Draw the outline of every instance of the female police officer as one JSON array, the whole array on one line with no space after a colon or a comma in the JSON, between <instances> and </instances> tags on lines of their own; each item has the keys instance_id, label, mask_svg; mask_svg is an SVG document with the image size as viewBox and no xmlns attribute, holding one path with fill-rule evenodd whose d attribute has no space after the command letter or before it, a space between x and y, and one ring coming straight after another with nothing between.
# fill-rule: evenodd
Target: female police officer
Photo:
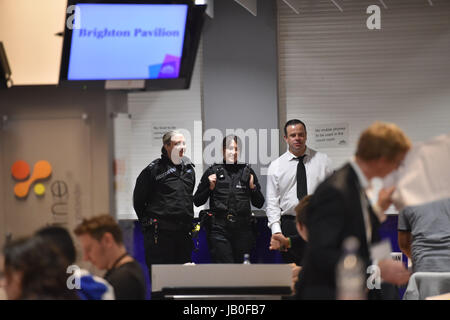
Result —
<instances>
[{"instance_id":1,"label":"female police officer","mask_svg":"<svg viewBox=\"0 0 450 320\"><path fill-rule=\"evenodd\" d=\"M260 190L260 186L255 173L247 164L237 163L239 149L237 136L226 136L223 141L223 163L211 165L203 175L194 197L194 205L201 206L210 198L210 221L206 225L208 244L213 262L218 263L242 263L244 254L249 254L255 240L253 229L253 221L251 209L251 204L258 208L262 207L264 203L264 197Z\"/></svg>"}]
</instances>

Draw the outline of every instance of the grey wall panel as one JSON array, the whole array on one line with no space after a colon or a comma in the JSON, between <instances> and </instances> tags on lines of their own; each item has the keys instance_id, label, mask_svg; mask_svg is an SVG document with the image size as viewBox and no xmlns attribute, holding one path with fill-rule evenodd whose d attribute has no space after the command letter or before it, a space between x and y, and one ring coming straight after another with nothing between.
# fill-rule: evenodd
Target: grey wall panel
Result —
<instances>
[{"instance_id":1,"label":"grey wall panel","mask_svg":"<svg viewBox=\"0 0 450 320\"><path fill-rule=\"evenodd\" d=\"M234 1L219 0L214 3L214 19L208 18L204 31L203 38L204 49L203 53L204 63L203 117L205 130L213 128L220 129L224 135L226 129L256 129L256 133L261 129L274 129L278 128L277 84L276 2L263 0L258 1L257 17L252 15ZM261 169L268 165L261 163L259 155L256 162L252 166L261 180L264 191L266 178L261 175ZM251 160L247 156L246 161Z\"/></svg>"},{"instance_id":2,"label":"grey wall panel","mask_svg":"<svg viewBox=\"0 0 450 320\"><path fill-rule=\"evenodd\" d=\"M377 1L356 0L338 1L343 9L342 13L329 1L316 1L301 1L300 14L296 14L282 2L278 1L279 73L280 118L302 118L311 128L320 124L346 122L349 126L349 143L346 147L321 149L332 157L335 166L339 166L353 154L360 131L376 120L395 122L404 129L414 142L426 140L436 135L450 131L450 64L448 60L450 53L450 1L434 1L431 7L427 1L407 0L384 1L387 10ZM381 7L381 30L369 30L365 24L369 16L366 12L367 6L377 4Z\"/></svg>"}]
</instances>

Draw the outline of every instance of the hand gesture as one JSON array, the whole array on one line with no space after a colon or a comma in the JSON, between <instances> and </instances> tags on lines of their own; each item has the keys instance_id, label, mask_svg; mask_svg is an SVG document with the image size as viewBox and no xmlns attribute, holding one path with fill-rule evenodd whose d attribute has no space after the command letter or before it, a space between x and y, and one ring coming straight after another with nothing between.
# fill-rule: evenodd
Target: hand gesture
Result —
<instances>
[{"instance_id":1,"label":"hand gesture","mask_svg":"<svg viewBox=\"0 0 450 320\"><path fill-rule=\"evenodd\" d=\"M410 277L410 273L405 267L401 261L395 261L388 258L383 260L378 263L381 273L381 278L385 281L392 284L399 286L408 283Z\"/></svg>"},{"instance_id":2,"label":"hand gesture","mask_svg":"<svg viewBox=\"0 0 450 320\"><path fill-rule=\"evenodd\" d=\"M217 178L216 174L211 174L213 175L208 176L208 179L210 184L209 188L210 190L214 190L214 189L216 185Z\"/></svg>"},{"instance_id":3,"label":"hand gesture","mask_svg":"<svg viewBox=\"0 0 450 320\"><path fill-rule=\"evenodd\" d=\"M295 287L296 282L298 282L299 278L299 274L302 268L301 266L298 266L294 263L290 263L289 265L291 266L292 270L292 280L291 289L293 294L297 293L296 292Z\"/></svg>"},{"instance_id":4,"label":"hand gesture","mask_svg":"<svg viewBox=\"0 0 450 320\"><path fill-rule=\"evenodd\" d=\"M395 190L395 186L393 186L391 187L382 189L379 191L378 200L378 205L383 211L383 212L387 210L392 203L392 198L391 200L392 195Z\"/></svg>"},{"instance_id":5,"label":"hand gesture","mask_svg":"<svg viewBox=\"0 0 450 320\"><path fill-rule=\"evenodd\" d=\"M254 183L254 177L251 173L250 176L249 184L250 188L251 189L255 189L256 187Z\"/></svg>"}]
</instances>

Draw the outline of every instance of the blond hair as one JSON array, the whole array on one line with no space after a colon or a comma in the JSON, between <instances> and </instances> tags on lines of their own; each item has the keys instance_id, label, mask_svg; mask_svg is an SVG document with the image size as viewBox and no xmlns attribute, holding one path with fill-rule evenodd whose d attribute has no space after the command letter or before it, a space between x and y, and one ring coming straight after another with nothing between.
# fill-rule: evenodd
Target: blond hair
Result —
<instances>
[{"instance_id":1,"label":"blond hair","mask_svg":"<svg viewBox=\"0 0 450 320\"><path fill-rule=\"evenodd\" d=\"M386 123L377 121L367 128L361 135L358 142L357 150L355 155L362 160L367 161L378 159L383 157L390 161L392 161L400 154L406 153L411 147L411 143L409 139L399 127L392 123Z\"/></svg>"}]
</instances>

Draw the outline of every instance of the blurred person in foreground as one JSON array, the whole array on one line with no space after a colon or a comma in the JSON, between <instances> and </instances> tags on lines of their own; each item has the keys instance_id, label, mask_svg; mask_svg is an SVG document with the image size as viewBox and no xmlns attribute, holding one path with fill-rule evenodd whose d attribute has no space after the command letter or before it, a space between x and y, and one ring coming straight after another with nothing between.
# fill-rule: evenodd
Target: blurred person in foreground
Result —
<instances>
[{"instance_id":1,"label":"blurred person in foreground","mask_svg":"<svg viewBox=\"0 0 450 320\"><path fill-rule=\"evenodd\" d=\"M412 268L413 272L450 272L450 198L448 198L417 206L409 206L405 208L399 213L398 222L398 241L401 251L412 260Z\"/></svg>"},{"instance_id":2,"label":"blurred person in foreground","mask_svg":"<svg viewBox=\"0 0 450 320\"><path fill-rule=\"evenodd\" d=\"M119 226L112 216L108 215L101 215L88 219L84 219L82 223L75 228L74 232L81 244L83 249L84 260L89 261L100 270L107 270L104 279L111 284L114 290L116 300L144 300L146 295L146 285L143 271L139 263L129 255L124 245L122 232Z\"/></svg>"},{"instance_id":3,"label":"blurred person in foreground","mask_svg":"<svg viewBox=\"0 0 450 320\"><path fill-rule=\"evenodd\" d=\"M319 185L312 198L309 207L312 213L308 220L308 246L298 288L299 297L303 299L336 299L336 267L342 253L343 241L352 236L359 240L359 247L358 254L364 262L366 268L372 265L377 265L381 273L381 280L394 285L402 285L408 282L410 275L402 262L387 258L371 260L371 247L380 241L378 230L380 225L386 218L384 212L392 203L391 196L395 188L383 189L379 192L377 205L372 206L366 194L372 178L377 177L383 178L399 167L411 147L410 141L400 128L390 123L375 122L360 135L355 156L350 161ZM374 288L368 292L368 299L383 299L382 290Z\"/></svg>"},{"instance_id":4,"label":"blurred person in foreground","mask_svg":"<svg viewBox=\"0 0 450 320\"><path fill-rule=\"evenodd\" d=\"M3 250L4 258L5 290L9 300L78 300L79 297L75 291L68 288L67 283L67 276L66 269L68 264L67 260L53 243L47 241L42 237L36 236L14 240L6 244Z\"/></svg>"},{"instance_id":5,"label":"blurred person in foreground","mask_svg":"<svg viewBox=\"0 0 450 320\"><path fill-rule=\"evenodd\" d=\"M72 276L69 281L82 300L114 300L115 298L113 287L105 280L97 276L90 274L87 270L81 269L78 266L74 265L76 260L76 250L71 236L65 228L58 226L49 226L39 229L36 234L57 247L66 259L67 263L66 269L68 277Z\"/></svg>"},{"instance_id":6,"label":"blurred person in foreground","mask_svg":"<svg viewBox=\"0 0 450 320\"><path fill-rule=\"evenodd\" d=\"M310 212L308 212L308 206L311 199L312 195L308 195L303 198L295 208L296 216L296 226L298 234L286 238L283 234L279 233L272 235L269 249L271 250L290 251L303 250L303 244L299 238L300 238L307 243L308 241L307 219ZM302 267L294 263L291 263L292 271L292 279L293 281L292 286L293 294L296 294L296 287L299 280L299 274Z\"/></svg>"}]
</instances>

